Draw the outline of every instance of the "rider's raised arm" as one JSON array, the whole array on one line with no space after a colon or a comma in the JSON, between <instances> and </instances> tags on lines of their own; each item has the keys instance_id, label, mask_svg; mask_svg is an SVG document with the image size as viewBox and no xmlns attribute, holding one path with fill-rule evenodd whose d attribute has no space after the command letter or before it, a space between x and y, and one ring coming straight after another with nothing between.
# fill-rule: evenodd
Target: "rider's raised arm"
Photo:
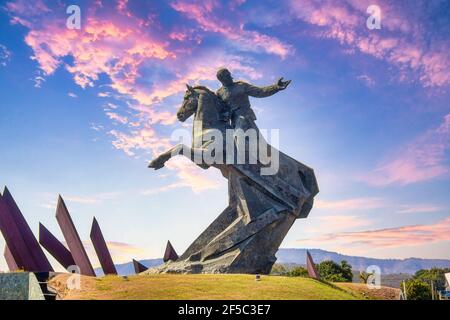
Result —
<instances>
[{"instance_id":1,"label":"rider's raised arm","mask_svg":"<svg viewBox=\"0 0 450 320\"><path fill-rule=\"evenodd\" d=\"M245 86L245 92L250 96L260 98L267 97L272 95L276 93L281 90L277 84L263 87L259 87L245 82L241 82L241 84Z\"/></svg>"}]
</instances>

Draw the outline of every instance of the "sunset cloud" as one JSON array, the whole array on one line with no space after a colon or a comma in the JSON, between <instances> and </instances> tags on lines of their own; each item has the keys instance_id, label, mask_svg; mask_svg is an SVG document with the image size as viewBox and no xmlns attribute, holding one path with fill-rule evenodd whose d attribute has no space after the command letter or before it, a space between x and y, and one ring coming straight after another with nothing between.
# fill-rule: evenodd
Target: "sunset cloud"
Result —
<instances>
[{"instance_id":1,"label":"sunset cloud","mask_svg":"<svg viewBox=\"0 0 450 320\"><path fill-rule=\"evenodd\" d=\"M438 212L446 210L446 207L429 204L420 204L418 205L410 206L406 205L400 206L400 208L395 212L399 213L404 214L425 213L429 213Z\"/></svg>"},{"instance_id":2,"label":"sunset cloud","mask_svg":"<svg viewBox=\"0 0 450 320\"><path fill-rule=\"evenodd\" d=\"M148 252L144 249L140 247L128 243L113 241L106 241L107 246L113 260L115 264L122 263L130 262L134 259L148 258ZM83 241L83 244L94 268L100 267L100 263L98 262L98 258L91 241Z\"/></svg>"},{"instance_id":3,"label":"sunset cloud","mask_svg":"<svg viewBox=\"0 0 450 320\"><path fill-rule=\"evenodd\" d=\"M373 221L367 218L355 215L328 215L324 216L315 216L309 218L312 225L302 228L306 232L316 234L322 234L323 230L327 230L327 232L335 232L347 230L351 230L355 228L364 227L369 226Z\"/></svg>"},{"instance_id":4,"label":"sunset cloud","mask_svg":"<svg viewBox=\"0 0 450 320\"><path fill-rule=\"evenodd\" d=\"M437 128L429 130L404 147L391 159L387 160L371 172L364 176L362 179L372 185L377 186L384 186L394 184L404 185L428 180L442 176L447 175L449 171L448 162L448 152L450 149L450 113L444 117L443 121Z\"/></svg>"},{"instance_id":5,"label":"sunset cloud","mask_svg":"<svg viewBox=\"0 0 450 320\"><path fill-rule=\"evenodd\" d=\"M123 193L117 192L111 192L107 193L102 193L96 194L89 196L78 196L70 195L64 196L64 200L69 203L72 202L82 204L100 204L105 201L118 198Z\"/></svg>"},{"instance_id":6,"label":"sunset cloud","mask_svg":"<svg viewBox=\"0 0 450 320\"><path fill-rule=\"evenodd\" d=\"M238 15L232 12L239 3L234 2L234 5L228 6L224 3L215 0L201 1L179 0L171 2L172 8L197 22L198 27L207 32L217 33L230 40L244 49L251 51L261 51L284 58L293 51L291 46L282 42L278 39L253 30L246 30L244 21L240 21L236 19L233 20L232 17L236 18ZM229 14L224 14L227 10ZM179 33L177 38L180 38Z\"/></svg>"},{"instance_id":7,"label":"sunset cloud","mask_svg":"<svg viewBox=\"0 0 450 320\"><path fill-rule=\"evenodd\" d=\"M450 49L450 43L436 39L430 42L423 40L428 38L422 29L416 27L410 22L421 18L407 10L398 9L393 2L378 1L382 14L382 31L372 31L366 28L366 20L369 16L365 10L374 3L368 0L364 1L344 0L338 1L324 0L312 0L300 1L290 0L290 7L295 17L317 27L316 31L310 34L323 38L334 39L345 47L372 56L377 59L385 61L397 67L400 72L399 80L405 81L410 78L409 75L426 87L438 87L450 85L450 59L448 53Z\"/></svg>"},{"instance_id":8,"label":"sunset cloud","mask_svg":"<svg viewBox=\"0 0 450 320\"><path fill-rule=\"evenodd\" d=\"M221 185L221 180L217 179L218 172L206 172L199 168L193 163L188 159L180 156L168 162L167 162L166 166L171 170L175 170L180 182L177 187L188 186L192 188L193 192L198 193L202 191L219 188Z\"/></svg>"},{"instance_id":9,"label":"sunset cloud","mask_svg":"<svg viewBox=\"0 0 450 320\"><path fill-rule=\"evenodd\" d=\"M138 151L143 150L151 151L155 154L161 153L169 149L172 145L168 138L163 138L159 137L154 129L148 126L142 128L134 130L129 134L115 130L109 131L109 135L111 135L114 139L112 143L115 148L124 151L127 155L132 156L136 156Z\"/></svg>"},{"instance_id":10,"label":"sunset cloud","mask_svg":"<svg viewBox=\"0 0 450 320\"><path fill-rule=\"evenodd\" d=\"M118 113L112 112L106 112L106 114L110 119L120 123L123 124L127 124L128 122L128 118L124 116L119 115Z\"/></svg>"},{"instance_id":11,"label":"sunset cloud","mask_svg":"<svg viewBox=\"0 0 450 320\"><path fill-rule=\"evenodd\" d=\"M316 200L314 207L318 209L322 209L338 211L361 210L367 210L385 207L387 206L386 201L380 198L352 198L348 199L333 201L322 200L320 199Z\"/></svg>"},{"instance_id":12,"label":"sunset cloud","mask_svg":"<svg viewBox=\"0 0 450 320\"><path fill-rule=\"evenodd\" d=\"M106 193L100 193L87 196L79 195L63 195L64 201L68 203L75 203L85 205L98 205L110 200L116 199L123 194L120 192L110 192ZM41 203L40 207L48 209L56 210L57 201L56 197L52 194L47 194L42 195L46 198L46 202Z\"/></svg>"},{"instance_id":13,"label":"sunset cloud","mask_svg":"<svg viewBox=\"0 0 450 320\"><path fill-rule=\"evenodd\" d=\"M374 230L351 232L347 232L331 233L313 238L298 240L299 241L332 242L337 242L341 245L354 246L364 246L368 248L383 248L409 246L417 246L437 242L450 241L450 217L444 219L431 224L411 225Z\"/></svg>"}]
</instances>

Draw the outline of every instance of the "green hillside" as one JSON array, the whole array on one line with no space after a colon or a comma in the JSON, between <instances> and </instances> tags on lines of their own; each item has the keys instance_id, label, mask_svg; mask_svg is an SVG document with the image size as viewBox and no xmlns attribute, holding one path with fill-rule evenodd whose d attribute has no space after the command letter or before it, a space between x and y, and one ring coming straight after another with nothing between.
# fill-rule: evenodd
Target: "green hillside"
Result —
<instances>
[{"instance_id":1,"label":"green hillside","mask_svg":"<svg viewBox=\"0 0 450 320\"><path fill-rule=\"evenodd\" d=\"M160 274L156 275L137 275L124 278L117 276L109 276L102 278L96 278L82 277L81 290L73 290L69 291L65 289L66 280L68 275L59 275L49 283L57 289L63 299L136 299L141 300L164 299L186 299L190 300L215 299L290 299L299 300L322 299L333 299L337 300L348 299L368 299L356 290L338 287L307 278L274 276L262 276L260 281L255 281L255 277L250 275L181 275Z\"/></svg>"}]
</instances>

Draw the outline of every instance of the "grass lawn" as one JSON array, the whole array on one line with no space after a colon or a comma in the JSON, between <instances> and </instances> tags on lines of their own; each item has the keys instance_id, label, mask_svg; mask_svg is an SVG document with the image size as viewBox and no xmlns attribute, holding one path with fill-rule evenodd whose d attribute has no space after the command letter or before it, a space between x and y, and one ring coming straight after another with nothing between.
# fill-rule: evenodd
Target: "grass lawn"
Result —
<instances>
[{"instance_id":1,"label":"grass lawn","mask_svg":"<svg viewBox=\"0 0 450 320\"><path fill-rule=\"evenodd\" d=\"M101 299L114 300L131 299L136 300L182 299L193 300L216 299L247 299L251 300L262 299L322 300L327 299L341 300L346 299L368 299L359 292L350 288L341 288L311 279L299 277L262 276L260 281L255 281L255 276L238 274L197 274L179 275L169 274L147 275L138 275L130 276L126 279L116 276L110 276L99 278L81 277L81 290L66 290L65 285L68 275L64 274L53 278L50 284L60 292L65 299Z\"/></svg>"}]
</instances>

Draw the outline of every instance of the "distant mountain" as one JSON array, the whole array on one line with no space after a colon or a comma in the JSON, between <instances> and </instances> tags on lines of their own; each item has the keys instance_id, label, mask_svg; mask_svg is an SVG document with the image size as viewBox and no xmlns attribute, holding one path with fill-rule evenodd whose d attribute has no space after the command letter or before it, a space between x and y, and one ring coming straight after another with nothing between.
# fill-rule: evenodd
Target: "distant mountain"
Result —
<instances>
[{"instance_id":1,"label":"distant mountain","mask_svg":"<svg viewBox=\"0 0 450 320\"><path fill-rule=\"evenodd\" d=\"M440 259L423 259L419 258L397 259L379 259L355 256L343 255L335 252L331 252L319 249L308 249L315 263L319 263L325 260L332 260L338 263L345 259L351 266L354 271L365 271L368 266L373 265L379 266L383 274L396 274L403 273L412 274L421 269L429 269L433 267L440 267L438 268L450 267L450 260ZM295 248L287 249L280 249L277 253L277 263L285 263L306 264L306 249L299 249Z\"/></svg>"},{"instance_id":2,"label":"distant mountain","mask_svg":"<svg viewBox=\"0 0 450 320\"><path fill-rule=\"evenodd\" d=\"M319 249L301 249L297 248L287 249L281 248L277 253L277 263L290 264L295 264L306 265L306 250L308 250L312 256L315 263L319 263L325 260L332 260L338 263L345 259L352 267L353 271L365 271L368 266L373 265L379 266L383 274L412 274L421 269L429 269L433 267L440 267L438 268L450 267L450 260L440 259L422 259L418 258L398 259L379 259L355 256L350 256ZM121 264L116 265L117 270L120 275L129 275L134 274L134 268L132 262ZM148 267L153 267L163 263L162 259L139 260L142 264ZM98 275L102 274L101 269L95 269Z\"/></svg>"},{"instance_id":3,"label":"distant mountain","mask_svg":"<svg viewBox=\"0 0 450 320\"><path fill-rule=\"evenodd\" d=\"M132 262L128 262L130 263L117 264L115 265L118 273L120 275L130 275L135 274L134 267ZM159 265L163 263L162 257L161 259L153 259L139 260L140 263L147 267L154 267ZM95 269L96 274L99 276L103 275L101 268L96 268L98 269Z\"/></svg>"}]
</instances>

